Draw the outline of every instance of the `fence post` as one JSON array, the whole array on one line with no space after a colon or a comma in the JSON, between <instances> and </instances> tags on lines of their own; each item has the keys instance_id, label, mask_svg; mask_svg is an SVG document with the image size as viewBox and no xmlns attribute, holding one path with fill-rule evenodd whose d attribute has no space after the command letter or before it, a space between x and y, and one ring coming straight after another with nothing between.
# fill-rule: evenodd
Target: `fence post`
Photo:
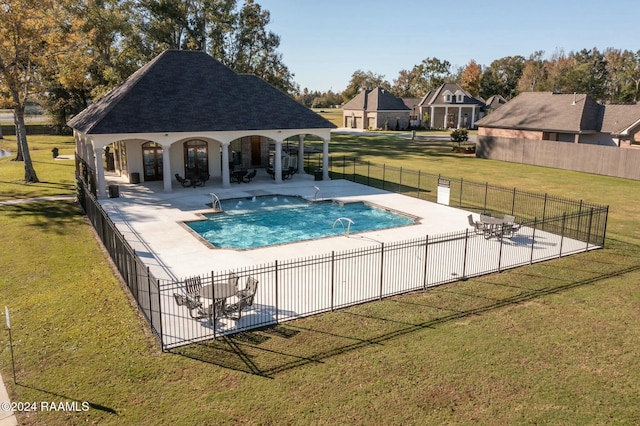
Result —
<instances>
[{"instance_id":1,"label":"fence post","mask_svg":"<svg viewBox=\"0 0 640 426\"><path fill-rule=\"evenodd\" d=\"M589 247L590 238L591 234L591 230L593 214L593 208L591 208L590 211L589 222L588 226L586 242L586 246L585 251L588 251Z\"/></svg>"},{"instance_id":2,"label":"fence post","mask_svg":"<svg viewBox=\"0 0 640 426\"><path fill-rule=\"evenodd\" d=\"M579 205L578 222L577 226L576 239L579 239L580 231L581 227L581 223L582 209L583 200L580 200Z\"/></svg>"},{"instance_id":3,"label":"fence post","mask_svg":"<svg viewBox=\"0 0 640 426\"><path fill-rule=\"evenodd\" d=\"M465 229L465 243L464 248L463 263L462 280L466 280L466 264L467 256L468 242L468 238L469 228Z\"/></svg>"},{"instance_id":4,"label":"fence post","mask_svg":"<svg viewBox=\"0 0 640 426\"><path fill-rule=\"evenodd\" d=\"M368 161L367 164L367 186L370 186L370 161ZM355 157L354 159L354 170L355 168Z\"/></svg>"},{"instance_id":5,"label":"fence post","mask_svg":"<svg viewBox=\"0 0 640 426\"><path fill-rule=\"evenodd\" d=\"M498 266L498 272L500 273L502 272L501 267L502 254L503 246L503 239L502 234L499 239L500 243L499 253Z\"/></svg>"},{"instance_id":6,"label":"fence post","mask_svg":"<svg viewBox=\"0 0 640 426\"><path fill-rule=\"evenodd\" d=\"M533 258L535 242L535 235L537 227L537 218L534 217L533 227L532 238L532 246L530 258L530 264L534 263L533 262Z\"/></svg>"},{"instance_id":7,"label":"fence post","mask_svg":"<svg viewBox=\"0 0 640 426\"><path fill-rule=\"evenodd\" d=\"M342 174L342 178L345 179L346 171L346 156L343 155L343 161Z\"/></svg>"},{"instance_id":8,"label":"fence post","mask_svg":"<svg viewBox=\"0 0 640 426\"><path fill-rule=\"evenodd\" d=\"M565 230L566 212L564 212L563 215L561 233L561 238L558 258L562 257L562 249L564 237Z\"/></svg>"},{"instance_id":9,"label":"fence post","mask_svg":"<svg viewBox=\"0 0 640 426\"><path fill-rule=\"evenodd\" d=\"M511 215L513 215L515 210L515 203L516 193L516 189L514 186L513 193L512 204Z\"/></svg>"},{"instance_id":10,"label":"fence post","mask_svg":"<svg viewBox=\"0 0 640 426\"><path fill-rule=\"evenodd\" d=\"M164 340L162 322L162 303L161 297L160 282L156 279L154 278L157 287L158 293L158 300L159 322L159 328L160 326L159 334L161 345L162 350L163 352L165 347L164 343Z\"/></svg>"},{"instance_id":11,"label":"fence post","mask_svg":"<svg viewBox=\"0 0 640 426\"><path fill-rule=\"evenodd\" d=\"M424 258L423 279L423 289L426 290L428 286L427 285L427 276L428 252L429 240L429 236L427 235L425 239L425 253Z\"/></svg>"},{"instance_id":12,"label":"fence post","mask_svg":"<svg viewBox=\"0 0 640 426\"><path fill-rule=\"evenodd\" d=\"M459 202L459 208L462 208L463 189L463 178L460 178L460 185Z\"/></svg>"},{"instance_id":13,"label":"fence post","mask_svg":"<svg viewBox=\"0 0 640 426\"><path fill-rule=\"evenodd\" d=\"M335 301L335 251L332 251L331 254L331 311L334 311Z\"/></svg>"},{"instance_id":14,"label":"fence post","mask_svg":"<svg viewBox=\"0 0 640 426\"><path fill-rule=\"evenodd\" d=\"M422 171L418 170L418 174L417 191L417 198L420 199L420 188L421 172Z\"/></svg>"},{"instance_id":15,"label":"fence post","mask_svg":"<svg viewBox=\"0 0 640 426\"><path fill-rule=\"evenodd\" d=\"M602 234L602 242L601 242L603 249L605 245L606 235L607 225L608 219L608 215L609 207L607 204L605 212L604 227Z\"/></svg>"},{"instance_id":16,"label":"fence post","mask_svg":"<svg viewBox=\"0 0 640 426\"><path fill-rule=\"evenodd\" d=\"M353 162L352 182L356 182L356 168L357 162L355 157L352 158Z\"/></svg>"},{"instance_id":17,"label":"fence post","mask_svg":"<svg viewBox=\"0 0 640 426\"><path fill-rule=\"evenodd\" d=\"M275 284L275 294L276 316L276 324L279 323L279 290L278 269L278 262L277 258L274 262Z\"/></svg>"},{"instance_id":18,"label":"fence post","mask_svg":"<svg viewBox=\"0 0 640 426\"><path fill-rule=\"evenodd\" d=\"M543 226L544 226L546 215L547 197L547 193L544 194L544 199L542 217L542 222Z\"/></svg>"},{"instance_id":19,"label":"fence post","mask_svg":"<svg viewBox=\"0 0 640 426\"><path fill-rule=\"evenodd\" d=\"M401 193L402 181L402 167L400 167L400 172L398 188L398 193Z\"/></svg>"},{"instance_id":20,"label":"fence post","mask_svg":"<svg viewBox=\"0 0 640 426\"><path fill-rule=\"evenodd\" d=\"M380 282L379 287L380 285L380 290L379 299L382 300L383 296L383 288L384 268L384 242L382 242L381 245L381 252L380 263L381 261L380 270Z\"/></svg>"},{"instance_id":21,"label":"fence post","mask_svg":"<svg viewBox=\"0 0 640 426\"><path fill-rule=\"evenodd\" d=\"M485 185L485 191L484 202L483 211L487 212L487 206L488 188L488 182L486 182Z\"/></svg>"}]
</instances>

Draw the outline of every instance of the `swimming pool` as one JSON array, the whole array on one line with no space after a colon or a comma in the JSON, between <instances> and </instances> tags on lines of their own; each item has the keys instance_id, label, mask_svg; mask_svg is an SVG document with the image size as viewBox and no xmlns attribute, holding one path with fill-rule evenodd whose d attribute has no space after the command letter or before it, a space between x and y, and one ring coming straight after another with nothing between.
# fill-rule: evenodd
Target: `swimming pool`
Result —
<instances>
[{"instance_id":1,"label":"swimming pool","mask_svg":"<svg viewBox=\"0 0 640 426\"><path fill-rule=\"evenodd\" d=\"M362 202L342 203L327 201L310 202L296 196L262 196L243 199L223 200L221 204L223 213L205 214L206 219L196 221L186 222L187 226L212 245L219 248L248 249L308 240L344 234L346 230L352 233L383 229L414 224L416 218L394 212Z\"/></svg>"}]
</instances>

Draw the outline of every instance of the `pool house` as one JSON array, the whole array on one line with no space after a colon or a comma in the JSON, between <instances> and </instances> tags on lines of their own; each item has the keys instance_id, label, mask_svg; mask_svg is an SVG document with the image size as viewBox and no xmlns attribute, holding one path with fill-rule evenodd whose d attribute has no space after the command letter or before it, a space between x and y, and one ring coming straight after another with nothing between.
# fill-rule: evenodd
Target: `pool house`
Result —
<instances>
[{"instance_id":1,"label":"pool house","mask_svg":"<svg viewBox=\"0 0 640 426\"><path fill-rule=\"evenodd\" d=\"M129 77L125 82L70 120L69 125L74 131L79 172L90 185L90 190L99 197L107 197L105 170L133 184L160 181L164 191L171 192L181 177L199 185L231 186L232 170L279 170L285 173L271 173L276 184L296 172L304 173L303 167L298 167L305 155L304 137L308 134L323 140L322 178L328 179L328 160L330 132L334 125L264 81L252 75L238 74L203 52L195 51L171 50L162 53Z\"/></svg>"}]
</instances>

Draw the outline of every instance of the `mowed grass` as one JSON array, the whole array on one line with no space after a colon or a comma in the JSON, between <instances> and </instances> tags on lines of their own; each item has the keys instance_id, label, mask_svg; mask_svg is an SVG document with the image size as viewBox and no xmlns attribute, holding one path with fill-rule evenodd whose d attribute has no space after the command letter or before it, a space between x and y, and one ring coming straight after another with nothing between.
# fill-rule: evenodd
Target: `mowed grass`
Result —
<instances>
[{"instance_id":1,"label":"mowed grass","mask_svg":"<svg viewBox=\"0 0 640 426\"><path fill-rule=\"evenodd\" d=\"M640 339L640 251L639 220L633 206L640 202L640 182L481 160L450 153L450 147L442 143L412 143L396 139L334 136L331 150L403 167L610 204L611 217L605 249L473 279L297 321L220 340L186 346L169 353L162 353L145 320L138 314L128 294L117 279L79 208L71 201L0 206L0 301L11 310L18 384L13 384L7 330L2 331L1 372L13 401L88 401L92 407L86 412L42 412L17 414L21 424L60 425L92 423L120 425L193 424L335 425L458 424L638 424L640 420ZM73 171L64 162L46 161L52 147L42 140L42 163L36 163L36 172L73 181ZM14 186L18 197L40 195L3 176L16 165L5 160L0 161L0 192L10 198Z\"/></svg>"}]
</instances>

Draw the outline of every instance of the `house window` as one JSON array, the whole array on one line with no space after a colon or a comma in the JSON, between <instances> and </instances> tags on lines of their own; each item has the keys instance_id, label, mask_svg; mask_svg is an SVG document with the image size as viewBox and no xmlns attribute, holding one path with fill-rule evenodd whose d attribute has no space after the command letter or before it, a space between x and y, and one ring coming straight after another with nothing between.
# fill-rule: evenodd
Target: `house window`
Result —
<instances>
[{"instance_id":1,"label":"house window","mask_svg":"<svg viewBox=\"0 0 640 426\"><path fill-rule=\"evenodd\" d=\"M463 103L464 99L464 95L459 93L456 96L456 102L459 103Z\"/></svg>"},{"instance_id":2,"label":"house window","mask_svg":"<svg viewBox=\"0 0 640 426\"><path fill-rule=\"evenodd\" d=\"M450 93L446 93L444 96L445 102L450 103L452 99L452 95Z\"/></svg>"}]
</instances>

